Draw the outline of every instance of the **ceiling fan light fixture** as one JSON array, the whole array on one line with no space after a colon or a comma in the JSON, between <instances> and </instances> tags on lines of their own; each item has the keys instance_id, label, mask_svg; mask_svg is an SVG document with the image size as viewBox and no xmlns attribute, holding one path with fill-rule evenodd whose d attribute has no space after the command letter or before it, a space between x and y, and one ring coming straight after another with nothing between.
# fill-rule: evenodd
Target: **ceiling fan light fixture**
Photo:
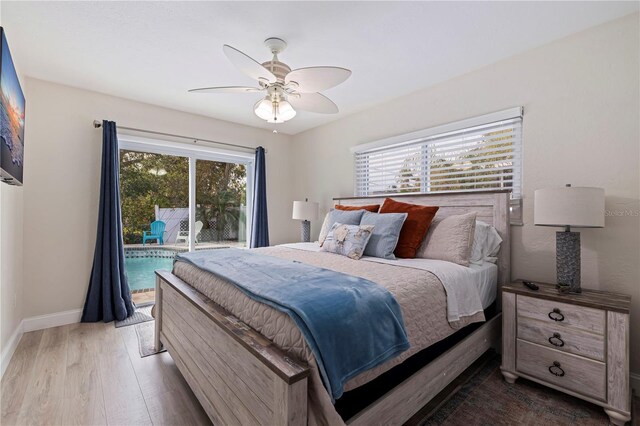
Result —
<instances>
[{"instance_id":1,"label":"ceiling fan light fixture","mask_svg":"<svg viewBox=\"0 0 640 426\"><path fill-rule=\"evenodd\" d=\"M295 117L296 112L288 101L282 100L278 101L274 100L272 101L268 96L255 104L254 109L254 113L260 118L270 123L274 124L283 123Z\"/></svg>"}]
</instances>

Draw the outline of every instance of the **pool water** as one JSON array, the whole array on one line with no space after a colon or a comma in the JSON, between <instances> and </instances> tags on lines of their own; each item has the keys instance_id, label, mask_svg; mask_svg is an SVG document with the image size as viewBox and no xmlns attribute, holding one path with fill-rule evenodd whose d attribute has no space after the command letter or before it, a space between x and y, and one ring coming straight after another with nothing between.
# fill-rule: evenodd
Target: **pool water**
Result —
<instances>
[{"instance_id":1,"label":"pool water","mask_svg":"<svg viewBox=\"0 0 640 426\"><path fill-rule=\"evenodd\" d=\"M130 290L135 290L155 288L155 275L154 271L160 269L171 270L173 266L173 258L169 257L135 257L131 258L125 258L125 270L127 277Z\"/></svg>"}]
</instances>

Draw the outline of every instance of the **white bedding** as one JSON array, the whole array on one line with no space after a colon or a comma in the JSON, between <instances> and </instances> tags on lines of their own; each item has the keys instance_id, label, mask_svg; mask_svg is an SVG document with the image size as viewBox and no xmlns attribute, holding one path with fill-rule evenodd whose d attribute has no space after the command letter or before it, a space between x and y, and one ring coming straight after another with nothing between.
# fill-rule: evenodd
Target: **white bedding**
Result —
<instances>
[{"instance_id":1,"label":"white bedding","mask_svg":"<svg viewBox=\"0 0 640 426\"><path fill-rule=\"evenodd\" d=\"M498 275L498 268L496 264L489 262L483 262L482 265L477 265L471 264L469 268L468 267L470 273L473 277L472 279L478 289L483 308L486 309L496 300Z\"/></svg>"},{"instance_id":2,"label":"white bedding","mask_svg":"<svg viewBox=\"0 0 640 426\"><path fill-rule=\"evenodd\" d=\"M449 322L459 321L461 317L467 317L482 311L495 301L497 282L497 266L487 261L481 265L462 266L454 263L438 260L416 258L412 259L400 259L390 260L365 256L360 261L375 262L428 271L434 274L442 283L445 289L447 297L447 318ZM306 251L319 252L321 249L317 243L292 243L281 245L284 247Z\"/></svg>"}]
</instances>

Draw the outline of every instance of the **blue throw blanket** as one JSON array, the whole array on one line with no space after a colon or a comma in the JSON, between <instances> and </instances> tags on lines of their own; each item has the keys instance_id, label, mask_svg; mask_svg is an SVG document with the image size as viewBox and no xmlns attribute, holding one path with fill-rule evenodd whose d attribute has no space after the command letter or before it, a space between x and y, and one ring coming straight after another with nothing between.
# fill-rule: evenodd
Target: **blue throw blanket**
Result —
<instances>
[{"instance_id":1,"label":"blue throw blanket","mask_svg":"<svg viewBox=\"0 0 640 426\"><path fill-rule=\"evenodd\" d=\"M364 279L298 262L260 254L240 249L218 249L179 254L177 260L185 261L232 283L251 298L288 314L300 329L315 357L324 383L334 401L342 395L344 384L351 378L366 370L376 367L407 349L409 345L400 308L394 297L383 287Z\"/></svg>"}]
</instances>

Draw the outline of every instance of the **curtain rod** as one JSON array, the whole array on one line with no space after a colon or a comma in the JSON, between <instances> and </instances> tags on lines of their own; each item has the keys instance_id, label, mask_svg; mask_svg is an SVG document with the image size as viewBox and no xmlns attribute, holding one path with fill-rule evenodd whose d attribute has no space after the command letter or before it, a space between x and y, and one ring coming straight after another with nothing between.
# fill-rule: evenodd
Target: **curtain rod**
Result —
<instances>
[{"instance_id":1,"label":"curtain rod","mask_svg":"<svg viewBox=\"0 0 640 426\"><path fill-rule=\"evenodd\" d=\"M200 142L204 142L233 147L253 151L255 152L256 147L250 147L248 146L229 143L199 138L154 131L116 125L118 129L122 129L139 132L157 135L172 137L191 140L194 143ZM102 122L98 120L93 121L94 128L98 128L102 127ZM265 148L265 154L267 151Z\"/></svg>"}]
</instances>

